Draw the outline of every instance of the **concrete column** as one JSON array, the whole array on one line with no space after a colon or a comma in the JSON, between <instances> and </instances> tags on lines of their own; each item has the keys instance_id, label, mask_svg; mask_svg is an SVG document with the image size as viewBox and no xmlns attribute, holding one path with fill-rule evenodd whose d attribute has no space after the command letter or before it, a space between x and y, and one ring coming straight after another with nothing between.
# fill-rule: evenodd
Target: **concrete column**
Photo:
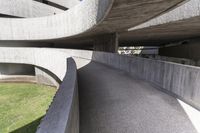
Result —
<instances>
[{"instance_id":1,"label":"concrete column","mask_svg":"<svg viewBox=\"0 0 200 133\"><path fill-rule=\"evenodd\" d=\"M110 33L112 34L108 34L100 35L96 37L95 36L94 43L94 51L101 51L115 53L118 51L118 34L116 33Z\"/></svg>"}]
</instances>

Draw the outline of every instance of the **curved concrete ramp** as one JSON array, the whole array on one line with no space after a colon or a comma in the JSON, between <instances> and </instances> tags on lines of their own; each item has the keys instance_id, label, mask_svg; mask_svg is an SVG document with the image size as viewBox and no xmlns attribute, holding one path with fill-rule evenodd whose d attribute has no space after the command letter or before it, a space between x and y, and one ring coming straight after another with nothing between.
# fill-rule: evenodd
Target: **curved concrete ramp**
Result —
<instances>
[{"instance_id":1,"label":"curved concrete ramp","mask_svg":"<svg viewBox=\"0 0 200 133\"><path fill-rule=\"evenodd\" d=\"M27 17L39 17L52 15L63 12L64 11L57 8L41 3L33 0L0 0L0 14L3 14L11 16L26 18Z\"/></svg>"},{"instance_id":2,"label":"curved concrete ramp","mask_svg":"<svg viewBox=\"0 0 200 133\"><path fill-rule=\"evenodd\" d=\"M135 26L156 16L168 10L175 5L185 0L142 0L144 1L138 0L84 0L74 7L68 10L63 13L47 17L35 18L22 19L18 19L0 18L0 40L38 40L65 39L69 39L70 37L96 35L96 34L105 33L118 32L126 30L131 27Z\"/></svg>"},{"instance_id":3,"label":"curved concrete ramp","mask_svg":"<svg viewBox=\"0 0 200 133\"><path fill-rule=\"evenodd\" d=\"M121 43L130 43L132 44L133 42L138 43L143 43L146 45L158 45L167 43L175 41L184 40L190 38L192 38L199 37L200 31L200 11L199 9L200 5L200 1L198 0L189 0L184 3L171 10L148 21L130 29L129 28L129 32L125 32L121 34Z\"/></svg>"},{"instance_id":4,"label":"curved concrete ramp","mask_svg":"<svg viewBox=\"0 0 200 133\"><path fill-rule=\"evenodd\" d=\"M196 129L193 126L187 115L179 103L176 99L158 90L149 84L143 81L130 76L126 73L95 62L92 62L86 66L82 68L78 71L80 104L80 133L197 133Z\"/></svg>"}]
</instances>

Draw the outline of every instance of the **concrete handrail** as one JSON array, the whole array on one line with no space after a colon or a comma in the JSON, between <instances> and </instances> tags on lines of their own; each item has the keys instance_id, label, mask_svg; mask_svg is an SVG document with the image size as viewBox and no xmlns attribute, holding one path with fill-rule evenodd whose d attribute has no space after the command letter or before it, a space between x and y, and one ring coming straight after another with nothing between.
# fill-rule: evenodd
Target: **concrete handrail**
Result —
<instances>
[{"instance_id":1,"label":"concrete handrail","mask_svg":"<svg viewBox=\"0 0 200 133\"><path fill-rule=\"evenodd\" d=\"M67 72L65 77L58 91L57 92L51 105L45 116L40 124L38 128L37 133L79 133L79 113L78 94L77 75L77 71L75 62L72 58L68 58L70 59L67 59Z\"/></svg>"},{"instance_id":2,"label":"concrete handrail","mask_svg":"<svg viewBox=\"0 0 200 133\"><path fill-rule=\"evenodd\" d=\"M80 34L96 26L104 17L110 8L113 2L112 1L114 0L84 0L77 5L68 10L61 13L55 15L35 18L27 18L23 19L11 18L0 18L0 30L2 31L0 34L0 40L43 40L54 39L73 36L74 35Z\"/></svg>"}]
</instances>

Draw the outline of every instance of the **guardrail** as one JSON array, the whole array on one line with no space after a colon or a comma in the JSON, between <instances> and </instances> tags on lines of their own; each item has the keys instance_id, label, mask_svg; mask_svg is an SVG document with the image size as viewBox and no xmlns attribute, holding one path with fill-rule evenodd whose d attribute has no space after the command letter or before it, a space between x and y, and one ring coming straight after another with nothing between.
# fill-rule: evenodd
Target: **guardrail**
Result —
<instances>
[{"instance_id":1,"label":"guardrail","mask_svg":"<svg viewBox=\"0 0 200 133\"><path fill-rule=\"evenodd\" d=\"M53 100L53 101L48 110L45 117L42 120L38 128L36 133L79 133L79 109L78 94L77 75L77 70L76 65L73 59L68 57L67 62L67 72L60 87L57 92Z\"/></svg>"}]
</instances>

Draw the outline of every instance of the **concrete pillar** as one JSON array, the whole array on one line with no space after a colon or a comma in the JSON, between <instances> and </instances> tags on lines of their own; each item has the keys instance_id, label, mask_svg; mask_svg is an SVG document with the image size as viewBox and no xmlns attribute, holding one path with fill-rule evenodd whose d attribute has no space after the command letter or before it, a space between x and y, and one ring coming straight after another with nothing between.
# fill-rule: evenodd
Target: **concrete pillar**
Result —
<instances>
[{"instance_id":1,"label":"concrete pillar","mask_svg":"<svg viewBox=\"0 0 200 133\"><path fill-rule=\"evenodd\" d=\"M116 33L110 33L112 34L108 34L100 35L96 37L95 36L94 43L94 51L101 51L115 53L118 51L118 34Z\"/></svg>"}]
</instances>

